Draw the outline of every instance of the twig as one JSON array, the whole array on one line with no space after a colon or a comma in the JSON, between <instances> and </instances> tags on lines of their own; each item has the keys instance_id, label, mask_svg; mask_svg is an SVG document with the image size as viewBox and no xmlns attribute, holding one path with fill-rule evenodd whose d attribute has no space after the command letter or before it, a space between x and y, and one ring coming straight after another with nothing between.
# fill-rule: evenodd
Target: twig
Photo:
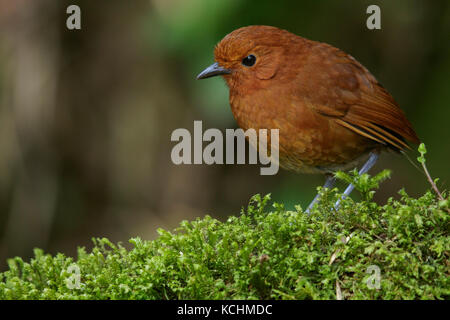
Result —
<instances>
[{"instance_id":1,"label":"twig","mask_svg":"<svg viewBox=\"0 0 450 320\"><path fill-rule=\"evenodd\" d=\"M426 175L427 178L433 189L437 195L440 201L444 201L445 200L443 196L442 195L434 182L431 177L429 173L425 164L426 163L422 163L422 166ZM450 210L449 208L445 208L448 213L450 214Z\"/></svg>"},{"instance_id":2,"label":"twig","mask_svg":"<svg viewBox=\"0 0 450 320\"><path fill-rule=\"evenodd\" d=\"M433 189L437 195L439 199L439 200L443 201L445 200L440 192L437 187L435 183L431 177L424 162L422 163L421 163L427 178L427 179L431 185Z\"/></svg>"},{"instance_id":3,"label":"twig","mask_svg":"<svg viewBox=\"0 0 450 320\"><path fill-rule=\"evenodd\" d=\"M427 152L424 142L419 145L418 151L419 151L421 155L417 159L421 164L428 181L432 187L432 188L437 195L438 199L441 201L446 201L437 187L430 174L429 173L425 163L426 161L425 155ZM450 213L450 209L446 208L446 212Z\"/></svg>"}]
</instances>

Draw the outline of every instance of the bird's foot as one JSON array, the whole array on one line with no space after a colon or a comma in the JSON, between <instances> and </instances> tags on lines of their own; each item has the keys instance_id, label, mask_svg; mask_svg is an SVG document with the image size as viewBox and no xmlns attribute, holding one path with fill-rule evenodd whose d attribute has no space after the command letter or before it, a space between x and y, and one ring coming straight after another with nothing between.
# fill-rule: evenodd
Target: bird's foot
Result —
<instances>
[{"instance_id":1,"label":"bird's foot","mask_svg":"<svg viewBox=\"0 0 450 320\"><path fill-rule=\"evenodd\" d=\"M376 152L371 152L369 158L359 171L359 175L361 175L368 172L378 160L379 154ZM341 201L350 195L354 188L354 184L349 184L345 190L341 198L337 200L333 208L337 211L340 207ZM331 188L335 183L337 179L333 176L328 176L323 187L324 188ZM307 208L305 212L309 215L312 208L320 199L320 193L318 193L310 204Z\"/></svg>"}]
</instances>

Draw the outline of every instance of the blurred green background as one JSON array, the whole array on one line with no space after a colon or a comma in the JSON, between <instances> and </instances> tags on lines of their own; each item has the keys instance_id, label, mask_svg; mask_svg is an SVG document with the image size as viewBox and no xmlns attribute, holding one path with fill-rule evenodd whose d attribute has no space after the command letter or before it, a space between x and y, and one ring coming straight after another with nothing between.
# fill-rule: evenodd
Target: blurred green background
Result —
<instances>
[{"instance_id":1,"label":"blurred green background","mask_svg":"<svg viewBox=\"0 0 450 320\"><path fill-rule=\"evenodd\" d=\"M253 194L272 192L273 199L291 208L296 204L307 205L323 181L321 176L298 175L281 170L277 176L259 176L259 166L237 165L208 165L175 166L170 159L171 143L170 134L175 128L186 127L192 132L194 120L203 120L203 128L236 128L228 101L228 91L222 78L196 82L195 76L213 61L213 47L222 37L236 28L253 24L273 25L314 40L327 42L348 52L367 67L398 101L429 150L428 165L432 175L440 178L439 187L448 190L450 175L450 1L303 1L171 0L123 1L0 0L0 270L6 267L6 258L18 255L29 258L35 246L52 253L59 251L75 255L77 245L91 247L91 237L107 237L114 241L127 241L130 237L155 238L157 227L174 228L183 219L191 219L208 214L220 219L237 214ZM386 153L371 172L387 168L393 171L392 179L384 183L376 198L380 203L403 187L412 195L421 195L428 187L425 177L402 156ZM74 3L81 7L82 30L69 32L66 27L66 7ZM366 29L366 7L377 3L381 8L381 30Z\"/></svg>"}]
</instances>

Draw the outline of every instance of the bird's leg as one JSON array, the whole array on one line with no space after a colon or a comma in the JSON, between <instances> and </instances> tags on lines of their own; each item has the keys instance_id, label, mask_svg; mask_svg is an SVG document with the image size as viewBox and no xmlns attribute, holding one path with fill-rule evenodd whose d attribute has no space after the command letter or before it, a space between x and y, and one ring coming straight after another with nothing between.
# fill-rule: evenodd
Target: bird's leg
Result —
<instances>
[{"instance_id":1,"label":"bird's leg","mask_svg":"<svg viewBox=\"0 0 450 320\"><path fill-rule=\"evenodd\" d=\"M375 152L371 152L369 157L365 164L362 167L359 172L359 175L361 175L368 172L373 166L376 162L378 160L379 154ZM336 211L339 208L341 200L346 198L346 197L350 195L354 188L354 184L350 184L346 189L343 194L341 198L336 202L334 207Z\"/></svg>"},{"instance_id":2,"label":"bird's leg","mask_svg":"<svg viewBox=\"0 0 450 320\"><path fill-rule=\"evenodd\" d=\"M332 175L327 175L326 180L322 188L327 188L329 189L333 187L336 181L335 177ZM320 193L318 193L313 200L309 205L305 212L309 215L310 211L314 204L315 204L319 201L320 197Z\"/></svg>"}]
</instances>

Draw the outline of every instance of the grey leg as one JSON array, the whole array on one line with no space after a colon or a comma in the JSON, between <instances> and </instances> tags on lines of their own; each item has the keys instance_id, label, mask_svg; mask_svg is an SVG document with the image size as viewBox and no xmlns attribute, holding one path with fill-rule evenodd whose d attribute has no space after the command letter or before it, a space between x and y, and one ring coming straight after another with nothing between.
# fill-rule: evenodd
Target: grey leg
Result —
<instances>
[{"instance_id":1,"label":"grey leg","mask_svg":"<svg viewBox=\"0 0 450 320\"><path fill-rule=\"evenodd\" d=\"M360 175L366 173L371 169L378 159L379 158L379 154L374 152L371 152L369 157L365 164L362 167L359 172ZM335 208L336 210L339 208L341 200L346 198L346 197L350 195L354 188L354 184L350 184L346 189L343 194L342 198L338 200L335 204Z\"/></svg>"},{"instance_id":2,"label":"grey leg","mask_svg":"<svg viewBox=\"0 0 450 320\"><path fill-rule=\"evenodd\" d=\"M336 181L336 180L333 175L328 175L325 182L323 186L323 188L327 188L329 189L333 187ZM319 201L320 197L320 193L318 193L313 200L309 205L305 212L309 215L310 211L314 204L315 204Z\"/></svg>"}]
</instances>

